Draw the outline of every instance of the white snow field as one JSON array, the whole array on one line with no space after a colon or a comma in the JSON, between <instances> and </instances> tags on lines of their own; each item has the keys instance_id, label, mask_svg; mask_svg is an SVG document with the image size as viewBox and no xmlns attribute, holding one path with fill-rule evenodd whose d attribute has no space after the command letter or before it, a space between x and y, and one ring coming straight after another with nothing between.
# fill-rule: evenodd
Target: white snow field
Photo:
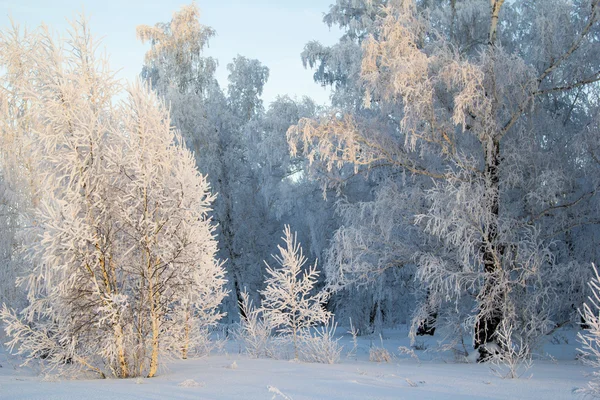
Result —
<instances>
[{"instance_id":1,"label":"white snow field","mask_svg":"<svg viewBox=\"0 0 600 400\"><path fill-rule=\"evenodd\" d=\"M7 354L5 350L0 350L0 399L83 399L87 400L106 399L362 399L577 399L582 397L575 390L586 385L592 370L576 360L577 344L575 331L562 331L548 337L542 351L547 353L518 379L503 379L491 370L492 365L457 362L452 354L432 351L437 345L438 337L424 339L419 347L426 347L430 350L414 350L420 361L399 352L398 347L409 345L405 330L383 331L383 345L392 355L391 362L369 362L369 348L382 345L378 336L358 338L358 348L355 355L347 356L347 351L352 348L351 338L346 334L340 339L345 348L340 363L332 365L305 363L285 360L253 359L240 352L239 344L230 340L222 351L204 358L176 361L163 368L157 377L150 379L99 379L69 380L54 376L40 374L37 368L18 368L19 360Z\"/></svg>"}]
</instances>

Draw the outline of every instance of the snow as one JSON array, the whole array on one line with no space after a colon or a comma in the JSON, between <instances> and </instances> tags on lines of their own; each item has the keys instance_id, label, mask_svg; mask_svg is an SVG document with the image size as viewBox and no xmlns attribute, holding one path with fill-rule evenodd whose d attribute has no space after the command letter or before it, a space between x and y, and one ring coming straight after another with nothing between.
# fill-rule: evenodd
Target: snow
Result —
<instances>
[{"instance_id":1,"label":"snow","mask_svg":"<svg viewBox=\"0 0 600 400\"><path fill-rule=\"evenodd\" d=\"M253 359L241 353L239 343L230 340L221 353L198 359L176 361L161 371L155 379L101 379L72 380L40 375L34 368L17 368L18 360L0 349L0 399L152 399L295 399L456 399L554 399L577 398L573 391L586 385L591 369L575 360L577 343L574 330L564 331L554 337L550 337L542 349L550 355L536 362L520 379L502 379L493 373L489 364L472 364L456 362L451 354L432 351L440 337L424 339L423 345L430 350L415 350L420 362L398 352L398 346L409 346L405 330L384 331L382 342L378 336L359 337L356 355L349 357L344 356L339 364L312 364L286 360ZM369 362L369 347L382 345L393 355L390 363ZM345 335L342 339L346 351L352 348L351 336Z\"/></svg>"}]
</instances>

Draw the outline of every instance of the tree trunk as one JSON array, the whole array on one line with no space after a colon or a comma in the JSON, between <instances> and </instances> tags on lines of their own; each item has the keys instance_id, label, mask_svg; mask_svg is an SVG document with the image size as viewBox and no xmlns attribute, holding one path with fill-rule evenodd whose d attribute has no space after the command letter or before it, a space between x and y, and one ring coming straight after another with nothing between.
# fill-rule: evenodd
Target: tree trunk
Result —
<instances>
[{"instance_id":1,"label":"tree trunk","mask_svg":"<svg viewBox=\"0 0 600 400\"><path fill-rule=\"evenodd\" d=\"M474 347L479 350L479 361L485 361L490 355L484 344L494 341L494 336L503 316L502 307L503 298L495 298L498 284L498 276L501 272L504 249L498 239L499 193L499 179L500 147L499 142L492 140L491 144L486 147L486 164L485 168L486 202L490 208L491 220L484 237L481 249L483 258L485 278L484 287L479 297L480 307L480 313L477 318L475 326L475 340ZM482 303L492 303L492 306L483 306Z\"/></svg>"},{"instance_id":2,"label":"tree trunk","mask_svg":"<svg viewBox=\"0 0 600 400\"><path fill-rule=\"evenodd\" d=\"M154 279L151 274L149 277L149 285L148 289L149 291L148 298L150 305L150 313L152 330L151 355L150 365L149 372L147 377L150 378L155 376L157 371L158 366L159 346L159 320L158 315L156 293L154 293L155 287L153 280Z\"/></svg>"},{"instance_id":3,"label":"tree trunk","mask_svg":"<svg viewBox=\"0 0 600 400\"><path fill-rule=\"evenodd\" d=\"M485 345L493 341L497 329L503 318L502 304L504 299L504 293L500 298L496 298L496 288L499 283L498 277L502 270L502 260L504 249L498 239L499 199L499 189L500 179L499 175L500 157L500 144L493 132L491 132L487 143L482 143L485 147L485 168L486 204L490 209L491 218L489 224L484 232L483 242L481 247L485 277L483 290L479 295L480 310L475 325L474 348L479 350L479 363L489 358L490 354ZM491 16L488 45L493 50L496 45L499 16L504 0L490 0ZM488 303L487 307L483 303Z\"/></svg>"},{"instance_id":4,"label":"tree trunk","mask_svg":"<svg viewBox=\"0 0 600 400\"><path fill-rule=\"evenodd\" d=\"M435 332L435 326L437 319L438 314L437 311L437 306L432 305L431 302L430 289L427 289L427 292L425 301L427 305L427 318L418 326L417 330L416 335L421 336L429 335L433 336Z\"/></svg>"},{"instance_id":5,"label":"tree trunk","mask_svg":"<svg viewBox=\"0 0 600 400\"><path fill-rule=\"evenodd\" d=\"M494 46L497 38L497 28L499 20L499 14L502 6L505 0L490 0L491 10L491 22L489 36L489 45Z\"/></svg>"},{"instance_id":6,"label":"tree trunk","mask_svg":"<svg viewBox=\"0 0 600 400\"><path fill-rule=\"evenodd\" d=\"M223 244L229 256L229 270L231 273L231 279L234 286L235 297L237 308L242 319L246 317L241 306L242 298L242 292L241 285L242 279L237 264L237 256L234 251L233 246L233 240L234 236L231 217L231 208L228 201L225 201L226 207L224 219L221 223Z\"/></svg>"},{"instance_id":7,"label":"tree trunk","mask_svg":"<svg viewBox=\"0 0 600 400\"><path fill-rule=\"evenodd\" d=\"M234 245L235 233L233 225L233 209L231 188L229 184L229 170L225 156L230 150L229 143L224 136L225 132L222 126L218 129L219 141L219 146L218 155L221 166L221 175L217 180L219 185L218 189L221 195L221 200L224 205L224 214L218 221L221 228L222 241L220 241L227 252L229 262L229 266L228 270L231 271L231 279L234 286L235 297L237 309L241 317L245 317L241 306L242 298L241 294L242 290L241 285L242 281L237 264L237 256L234 250Z\"/></svg>"},{"instance_id":8,"label":"tree trunk","mask_svg":"<svg viewBox=\"0 0 600 400\"><path fill-rule=\"evenodd\" d=\"M189 345L190 323L189 312L190 311L186 312L186 317L184 329L184 336L182 350L182 359L187 359L188 355Z\"/></svg>"},{"instance_id":9,"label":"tree trunk","mask_svg":"<svg viewBox=\"0 0 600 400\"><path fill-rule=\"evenodd\" d=\"M157 317L153 311L151 318L152 318L152 349L151 356L150 367L148 375L148 378L154 377L156 374L158 366L159 344L159 325Z\"/></svg>"},{"instance_id":10,"label":"tree trunk","mask_svg":"<svg viewBox=\"0 0 600 400\"><path fill-rule=\"evenodd\" d=\"M295 359L298 360L298 352L297 335L297 331L294 327L293 332L293 343L294 349Z\"/></svg>"},{"instance_id":11,"label":"tree trunk","mask_svg":"<svg viewBox=\"0 0 600 400\"><path fill-rule=\"evenodd\" d=\"M118 357L120 378L129 378L129 370L124 347L124 337L123 330L120 324L118 323L114 324L114 329L116 341Z\"/></svg>"}]
</instances>

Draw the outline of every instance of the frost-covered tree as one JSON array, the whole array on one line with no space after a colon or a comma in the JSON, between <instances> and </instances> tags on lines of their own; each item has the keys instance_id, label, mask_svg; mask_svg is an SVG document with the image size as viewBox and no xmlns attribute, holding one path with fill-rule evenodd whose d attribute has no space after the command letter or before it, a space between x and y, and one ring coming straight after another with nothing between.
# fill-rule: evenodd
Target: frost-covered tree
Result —
<instances>
[{"instance_id":1,"label":"frost-covered tree","mask_svg":"<svg viewBox=\"0 0 600 400\"><path fill-rule=\"evenodd\" d=\"M337 291L329 304L335 311L339 321L352 320L362 333L381 328L383 324L395 325L407 322L414 304L414 262L408 257L397 258L399 251L395 250L392 243L405 241L391 229L399 223L388 217L389 204L381 203L380 211L375 210L374 198L383 198L376 194L378 187L385 186L388 172L381 172L375 169L368 172L369 180L357 179L352 168L346 167L330 171L314 163L306 178L318 178L328 193L326 205L336 211L330 229L338 228L324 259L324 271L326 276L338 276L338 266L355 263L366 264L380 263L372 269L382 272L376 276L369 274L372 279L362 280L352 279L352 284L335 285ZM364 90L360 76L362 53L361 43L370 34L376 34L377 18L382 15L380 1L369 2L340 0L335 2L324 17L324 22L330 26L336 24L346 31L338 43L331 46L324 46L315 41L307 43L302 54L303 65L315 69L314 79L318 83L332 88L332 104L337 112L347 112L367 118L381 129L394 129L384 119L396 120L398 112L391 106L377 110L365 108L363 100ZM411 215L406 210L389 215ZM413 237L412 242L421 245L421 238ZM403 182L390 182L396 187ZM379 258L384 252L388 252L387 256ZM362 238L360 232L369 237ZM338 202L334 201L337 194Z\"/></svg>"},{"instance_id":2,"label":"frost-covered tree","mask_svg":"<svg viewBox=\"0 0 600 400\"><path fill-rule=\"evenodd\" d=\"M306 160L301 157L290 157L286 137L287 129L302 117L313 117L321 113L312 100L305 98L300 101L282 95L272 102L265 114L251 129L247 147L258 184L259 191L253 204L260 204L264 207L266 216L271 220L270 229L261 246L264 250L260 253L266 256L270 254L272 243L280 238L281 224L277 221L286 221L298 227L301 233L300 240L305 244L305 248L313 257L320 258L326 247L326 243L336 226L336 219L333 214L333 204L324 200L320 188L306 173Z\"/></svg>"},{"instance_id":3,"label":"frost-covered tree","mask_svg":"<svg viewBox=\"0 0 600 400\"><path fill-rule=\"evenodd\" d=\"M250 357L257 358L264 356L271 356L273 351L272 346L272 326L264 317L262 309L255 307L247 292L242 292L242 303L240 304L241 316L238 330L236 334L237 338L244 347L246 352Z\"/></svg>"},{"instance_id":4,"label":"frost-covered tree","mask_svg":"<svg viewBox=\"0 0 600 400\"><path fill-rule=\"evenodd\" d=\"M26 264L20 254L20 250L23 242L22 227L28 222L27 212L30 208L26 205L28 198L24 193L19 193L6 176L0 176L0 294L0 304L6 303L12 306L19 306L24 299L23 291L15 286L16 279L22 272Z\"/></svg>"},{"instance_id":5,"label":"frost-covered tree","mask_svg":"<svg viewBox=\"0 0 600 400\"><path fill-rule=\"evenodd\" d=\"M194 344L194 333L199 327L214 324L221 316L217 310L224 295L224 271L216 256L217 248L212 221L208 216L213 199L206 178L198 173L193 155L186 149L179 134L172 129L167 109L148 88L139 83L128 87L126 100L115 103L114 96L122 92L121 84L114 80L106 59L95 54L97 46L85 22L73 22L68 41L57 41L43 28L26 36L22 43L37 43L31 47L22 45L14 57L2 61L23 77L34 73L36 80L15 79L8 88L22 94L29 129L15 134L36 137L34 169L43 179L30 245L31 272L19 280L27 287L29 304L18 313L4 306L2 311L10 346L29 361L43 357L51 367L74 366L100 374L122 377L156 374L162 357L169 355L185 357ZM18 119L22 115L8 111L4 117Z\"/></svg>"},{"instance_id":6,"label":"frost-covered tree","mask_svg":"<svg viewBox=\"0 0 600 400\"><path fill-rule=\"evenodd\" d=\"M229 74L228 79L229 83L228 90L228 100L232 111L237 116L244 121L249 121L264 109L261 98L263 88L268 79L269 73L269 69L261 64L258 60L251 59L238 55L227 67Z\"/></svg>"},{"instance_id":7,"label":"frost-covered tree","mask_svg":"<svg viewBox=\"0 0 600 400\"><path fill-rule=\"evenodd\" d=\"M151 82L153 87L160 95L165 95L169 90L174 90L180 93L192 93L196 95L205 96L216 81L214 75L217 65L216 60L210 57L203 57L202 52L211 37L215 36L215 31L211 28L200 24L198 18L200 13L198 8L194 2L193 4L182 7L179 11L174 13L172 20L168 23L158 23L153 26L139 25L136 30L138 39L144 43L148 42L152 45L145 57L145 65L142 72L142 77Z\"/></svg>"},{"instance_id":8,"label":"frost-covered tree","mask_svg":"<svg viewBox=\"0 0 600 400\"><path fill-rule=\"evenodd\" d=\"M387 202L399 211L390 214L410 216L395 220L392 232L372 242L369 229L359 229L359 224L373 227L378 220L363 218L364 213L384 206L387 196L376 196L372 206L353 209L356 217L348 219L356 229L339 233L326 269L344 273L332 274L331 284L343 286L396 266L416 264L415 275L425 293L421 310L432 310L450 301L474 330L475 346L485 359L487 343L497 340L495 333L500 323L517 328L522 336L534 339L577 308L572 305L582 300L582 258L573 251L574 237L581 237L598 222L596 210L597 164L590 149L590 136L599 109L594 97L600 62L597 42L599 9L597 0L571 2L555 1L415 1L389 1L375 13L361 12L362 19L347 13L348 19L328 17L351 31L364 26L365 35L353 35L361 45L362 58L356 92L363 94L364 108L343 106L321 120L303 120L288 132L292 151L302 151L318 169L328 171L333 177L322 174L327 184L343 182L348 167L382 182L378 191L389 191L389 185L400 185L395 202ZM411 224L416 226L423 240L411 246ZM414 326L418 327L429 313L417 311ZM417 196L407 201L400 195L410 191ZM565 309L565 297L574 301ZM365 10L374 2L364 2Z\"/></svg>"},{"instance_id":9,"label":"frost-covered tree","mask_svg":"<svg viewBox=\"0 0 600 400\"><path fill-rule=\"evenodd\" d=\"M593 373L593 378L589 383L587 388L580 390L584 393L596 397L600 396L600 373L598 370L600 367L600 277L597 267L593 264L594 276L589 283L592 293L587 302L583 304L581 313L586 325L586 331L578 333L578 337L582 345L580 352L583 357L584 362L596 369Z\"/></svg>"},{"instance_id":10,"label":"frost-covered tree","mask_svg":"<svg viewBox=\"0 0 600 400\"><path fill-rule=\"evenodd\" d=\"M216 61L203 55L203 50L214 30L199 23L199 11L196 4L191 4L174 13L171 22L138 27L138 37L144 42L150 42L151 47L147 53L142 76L151 82L162 82L158 87L158 92L171 106L174 124L181 132L190 149L196 153L198 167L207 173L212 186L219 196L213 214L218 226L218 235L220 243L220 255L226 259L229 285L234 295L226 307L231 317L235 319L245 282L244 271L240 259L246 255L244 233L249 232L238 226L236 191L251 185L250 169L247 164L244 143L244 125L255 116L253 112L263 112L257 97L261 92L269 72L256 61L240 58L228 67L232 81L229 90L236 99L229 99L219 87L214 76ZM236 111L231 107L243 106L247 108L246 112ZM260 85L253 89L243 87L254 84ZM246 80L249 75L257 79ZM255 66L257 74L251 74Z\"/></svg>"},{"instance_id":11,"label":"frost-covered tree","mask_svg":"<svg viewBox=\"0 0 600 400\"><path fill-rule=\"evenodd\" d=\"M352 168L346 167L330 171L314 162L306 175L308 179L317 177L328 192L326 206L335 205L335 222L328 227L333 230L340 225L327 251L324 266L325 276L332 277L342 273L343 265L379 263L372 268L382 274L369 274L369 279L351 279L353 284L335 285L337 291L329 303L341 322L351 320L363 332L367 332L384 324L406 323L414 304L414 262L408 257L400 257L399 251L393 248L394 244L405 241L395 229L401 221L397 221L394 216L412 218L409 210L389 213L390 204L381 203L381 207L375 211L374 198L389 199L392 205L397 201L389 197L376 195L378 188L386 185L388 171L381 172L376 169L369 171L369 180L357 179ZM381 2L367 2L338 0L324 17L324 22L329 25L337 24L346 31L338 43L327 47L315 42L308 43L302 54L304 65L315 69L314 79L320 84L332 86L332 104L336 107L335 112L346 112L368 118L381 129L394 129L384 119L396 119L398 113L393 107L377 110L364 108L362 99L364 91L360 75L362 52L361 43L370 34L376 32L376 20L382 13L380 9ZM409 241L422 247L421 237L411 236ZM402 182L390 182L395 187L402 186ZM339 195L339 200L334 202L335 195Z\"/></svg>"},{"instance_id":12,"label":"frost-covered tree","mask_svg":"<svg viewBox=\"0 0 600 400\"><path fill-rule=\"evenodd\" d=\"M308 181L303 173L304 163L302 159L290 157L285 137L288 127L302 117L314 117L318 109L311 100L298 101L285 97L276 100L265 110L260 96L268 77L268 69L258 61L237 55L227 67L229 83L225 91L218 87L212 70L201 67L208 63L202 53L202 46L188 56L194 60L185 63L186 68L154 69L152 65L177 63L180 50L170 49L166 45L157 47L150 41L152 48L147 54L143 75L152 81L177 82L196 76L198 81L189 85L206 88L200 91L184 90L174 83L158 91L170 105L173 122L181 131L189 148L202 157L197 157L198 168L207 173L212 187L218 194L213 215L217 223L221 257L226 260L229 288L234 295L229 298L225 307L231 320L237 319L242 292L246 289L253 300L258 302L258 292L263 286L264 267L262 261L269 256L272 244L279 237L284 217L307 233L306 243L310 243L310 250L321 255L325 240L330 234L331 206L324 207L316 184ZM176 27L169 27L176 19L195 20L186 24L197 33L184 35L181 40L199 41L204 31L212 31L197 22L198 12L194 4L177 12L170 23L159 25L171 39L162 41L170 46L195 47L174 39ZM154 32L154 28L140 27L138 32ZM145 72L151 70L163 78L154 78Z\"/></svg>"},{"instance_id":13,"label":"frost-covered tree","mask_svg":"<svg viewBox=\"0 0 600 400\"><path fill-rule=\"evenodd\" d=\"M278 333L289 336L293 344L295 355L298 359L300 341L304 335L309 334L308 329L313 326L320 324L327 324L332 314L325 309L325 304L329 295L327 291L314 292L319 273L315 264L306 269L305 266L307 259L304 255L295 235L291 232L290 227L286 225L283 239L285 246L277 246L281 255L273 256L279 266L274 269L267 264L266 288L261 293L264 297L261 308L265 320L275 328Z\"/></svg>"},{"instance_id":14,"label":"frost-covered tree","mask_svg":"<svg viewBox=\"0 0 600 400\"><path fill-rule=\"evenodd\" d=\"M32 214L34 206L39 204L42 177L35 169L37 158L33 148L37 141L30 129L31 122L27 114L28 105L24 85L15 83L34 79L34 71L15 67L15 60L23 58L24 49L35 48L38 38L31 35L23 35L18 25L13 22L12 30L0 32L0 61L5 72L0 77L2 87L13 89L2 91L2 103L0 123L0 206L1 210L0 215L0 256L2 260L0 270L0 302L20 307L24 298L23 291L15 287L15 278L26 270L27 264L20 253L25 236L22 228L30 225L33 219Z\"/></svg>"},{"instance_id":15,"label":"frost-covered tree","mask_svg":"<svg viewBox=\"0 0 600 400\"><path fill-rule=\"evenodd\" d=\"M315 82L332 88L332 104L337 107L348 108L356 110L361 108L363 92L360 84L360 67L362 55L361 43L368 35L376 33L377 27L377 18L383 14L381 7L389 2L385 0L362 1L358 0L337 0L330 7L329 12L324 15L323 22L330 27L336 25L345 31L339 42L331 46L325 46L316 41L307 42L301 55L304 66L315 70L314 77Z\"/></svg>"}]
</instances>

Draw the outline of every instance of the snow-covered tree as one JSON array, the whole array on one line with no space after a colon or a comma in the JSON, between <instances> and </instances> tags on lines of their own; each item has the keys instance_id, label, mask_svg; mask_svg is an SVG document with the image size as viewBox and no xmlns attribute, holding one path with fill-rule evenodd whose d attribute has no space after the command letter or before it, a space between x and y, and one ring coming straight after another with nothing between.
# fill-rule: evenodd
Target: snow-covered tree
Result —
<instances>
[{"instance_id":1,"label":"snow-covered tree","mask_svg":"<svg viewBox=\"0 0 600 400\"><path fill-rule=\"evenodd\" d=\"M400 203L386 194L377 195L378 188L389 184L404 191L402 187L407 181L391 171L392 180L388 182L389 171L373 170L368 172L369 180L357 179L351 166L330 171L313 162L311 168L307 169L306 179L317 178L329 192L325 208L334 206L333 222L327 229L337 229L332 241L323 241L322 245L331 244L324 258L324 273L337 290L332 297L330 305L340 321L352 320L362 333L381 328L383 324L406 323L414 306L414 261L402 255L394 246L405 241L423 246L422 239L413 235L407 238L398 234L408 228L415 232L414 228L400 226L396 216L403 218L405 223L413 217L408 209L389 212L389 207ZM301 54L304 66L314 68L314 80L321 85L331 87L334 112L346 112L370 120L377 129L393 129L392 123L385 121L398 118L398 111L393 107L383 107L377 110L364 108L364 89L360 75L363 50L360 43L371 34L376 34L377 18L382 15L381 1L366 2L350 0L337 0L324 17L324 22L330 26L337 24L346 32L335 45L324 46L314 41L308 43ZM333 277L357 264L371 265L374 273L361 275L365 280L348 276L352 282L342 285L333 282ZM386 199L387 203L375 204L374 199ZM339 201L333 201L337 194Z\"/></svg>"},{"instance_id":2,"label":"snow-covered tree","mask_svg":"<svg viewBox=\"0 0 600 400\"><path fill-rule=\"evenodd\" d=\"M257 358L264 356L271 356L273 351L272 347L272 326L264 317L262 310L254 306L253 302L247 292L242 292L242 303L240 304L241 314L239 326L236 336L239 341L244 345L246 352L250 357Z\"/></svg>"},{"instance_id":3,"label":"snow-covered tree","mask_svg":"<svg viewBox=\"0 0 600 400\"><path fill-rule=\"evenodd\" d=\"M269 256L273 242L278 239L282 226L281 219L285 219L302 228L313 255L320 256L331 233L332 206L325 206L316 184L308 181L303 173L304 159L290 157L285 136L288 127L302 117L313 117L318 111L313 102L307 99L298 101L285 97L278 98L265 110L260 96L268 77L268 68L257 61L239 55L227 65L229 82L224 91L217 84L211 69L203 68L208 62L202 52L202 46L188 56L196 61L186 62L186 67L156 69L153 65L178 63L176 55L181 51L168 46L194 47L181 41L199 39L204 31L213 31L197 22L198 13L196 5L192 4L175 13L172 22L158 25L170 39L162 39L163 45L156 47L151 40L151 49L147 54L143 75L152 81L173 82L159 92L170 105L173 122L180 130L189 148L196 153L198 167L207 174L212 187L219 195L212 215L218 224L219 256L226 260L228 284L232 294L224 306L230 320L236 321L240 309L244 287L253 301L258 302L258 292L263 286L264 265L262 261ZM169 25L182 18L195 20L187 25L197 33L184 35L179 40ZM183 89L174 83L182 80L195 87L203 87L198 91ZM139 27L138 32L155 32L153 27ZM188 77L196 77L197 82L186 81ZM153 77L147 71L153 71L161 77Z\"/></svg>"},{"instance_id":4,"label":"snow-covered tree","mask_svg":"<svg viewBox=\"0 0 600 400\"><path fill-rule=\"evenodd\" d=\"M308 329L313 326L320 324L327 324L332 314L324 308L330 293L323 290L315 292L315 287L319 273L315 264L306 269L305 266L307 259L303 254L302 249L296 238L296 234L292 234L290 227L286 225L283 239L286 247L278 246L280 254L272 256L279 266L274 268L267 265L267 272L266 287L261 293L264 297L261 308L266 320L275 328L278 333L289 336L294 346L295 358L298 358L300 341L304 335L309 334Z\"/></svg>"},{"instance_id":5,"label":"snow-covered tree","mask_svg":"<svg viewBox=\"0 0 600 400\"><path fill-rule=\"evenodd\" d=\"M229 74L228 79L229 83L228 90L228 99L231 109L237 117L245 121L249 121L264 109L261 98L263 88L269 77L269 69L257 60L238 55L227 67Z\"/></svg>"},{"instance_id":6,"label":"snow-covered tree","mask_svg":"<svg viewBox=\"0 0 600 400\"><path fill-rule=\"evenodd\" d=\"M233 112L231 106L237 106L244 102L249 111L262 111L261 107L249 107L253 100L251 93L260 94L268 73L258 62L249 60L230 65L230 75L242 84L248 83L243 79L249 70L238 70L237 66L257 65L260 70L259 88L255 90L237 90L235 81L229 91L238 95L235 102L230 101L220 88L214 76L216 61L203 55L203 50L214 30L199 23L199 8L193 3L175 12L170 22L157 24L153 27L143 25L138 27L138 38L151 45L146 57L142 76L158 88L158 92L171 107L174 124L181 132L188 146L196 154L198 167L207 174L213 188L220 195L212 215L217 223L221 257L226 260L229 285L233 295L225 307L232 319L236 318L243 288L246 284L241 258L246 255L244 229L237 225L237 209L236 190L252 186L249 175L251 171L246 162L244 147L243 125L255 115Z\"/></svg>"},{"instance_id":7,"label":"snow-covered tree","mask_svg":"<svg viewBox=\"0 0 600 400\"><path fill-rule=\"evenodd\" d=\"M153 87L160 95L164 95L171 90L182 93L189 93L201 96L207 95L210 89L216 82L214 75L217 65L216 60L210 57L203 57L202 52L211 37L215 36L215 31L209 27L199 24L199 8L193 3L183 7L177 12L173 13L173 19L168 23L158 23L153 26L139 25L136 30L138 39L144 43L148 42L152 45L145 57L145 65L142 72L142 77L151 82Z\"/></svg>"},{"instance_id":8,"label":"snow-covered tree","mask_svg":"<svg viewBox=\"0 0 600 400\"><path fill-rule=\"evenodd\" d=\"M38 160L34 149L37 142L36 138L30 128L31 120L28 115L29 104L26 92L29 88L22 82L33 81L35 72L33 70L15 67L19 61L28 62L29 50L37 47L39 38L32 35L23 35L19 25L13 22L12 29L0 32L0 61L5 72L0 76L1 86L12 90L3 90L0 95L2 101L0 124L0 206L1 210L0 229L0 252L2 260L0 270L0 302L20 307L24 298L23 291L15 287L15 279L28 268L21 251L25 236L22 228L31 225L33 219L33 207L39 204L43 175L38 173L35 169Z\"/></svg>"},{"instance_id":9,"label":"snow-covered tree","mask_svg":"<svg viewBox=\"0 0 600 400\"><path fill-rule=\"evenodd\" d=\"M12 86L27 104L28 130L16 134L32 135L37 138L35 171L43 177L40 204L36 212L29 257L33 269L20 280L27 287L29 304L17 314L5 306L2 313L11 347L28 360L43 358L53 367L70 365L105 375L123 376L156 375L161 357L172 354L185 358L193 343L193 333L198 327L214 324L221 316L217 309L224 296L224 270L216 258L217 246L212 222L208 216L213 199L206 178L198 173L193 155L186 149L179 134L171 128L168 110L147 87L138 82L127 89L127 99L115 104L114 96L122 92L121 85L114 80L106 59L95 54L97 46L85 22L73 22L68 41L57 41L44 29L30 34L23 43L36 39L36 47L21 47L20 57L2 60L14 70L22 69L21 77L35 72L36 80L16 80ZM19 114L8 114L7 118L20 118Z\"/></svg>"},{"instance_id":10,"label":"snow-covered tree","mask_svg":"<svg viewBox=\"0 0 600 400\"><path fill-rule=\"evenodd\" d=\"M292 151L302 151L319 171L329 185L343 183L351 173L364 173L381 183L377 191L390 191L388 186L399 185L396 201L389 202L387 196L376 196L372 207L355 207L354 230L341 229L326 270L342 272L329 274L333 285L342 286L367 279L389 268L416 263L416 276L425 294L423 306L432 310L449 301L471 325L482 358L486 358L486 344L496 340L495 332L502 321L530 338L539 336L567 313L561 298L582 299L582 283L567 277L583 276L582 258L571 251L574 240L596 223L597 164L589 152L589 135L599 108L593 97L600 67L598 44L599 1L518 1L510 3L501 0L429 1L390 1L373 13L369 7L375 2L357 2L365 7L353 7L340 0L332 10L354 10L358 14L330 15L329 20L349 28L345 41L354 40L361 44L362 56L357 92L364 95L364 109L344 102L326 118L302 120L288 132ZM399 210L389 214L410 217L395 220L394 230L373 242L370 230L356 227L359 223L376 224L363 213L384 207L383 200ZM415 224L423 240L412 247L409 225ZM418 327L429 313L417 311L414 326ZM405 202L407 192L418 196Z\"/></svg>"},{"instance_id":11,"label":"snow-covered tree","mask_svg":"<svg viewBox=\"0 0 600 400\"><path fill-rule=\"evenodd\" d=\"M600 371L597 370L600 368L600 276L596 266L592 265L594 272L594 276L589 283L592 293L587 302L584 303L581 313L586 325L586 331L578 333L578 337L583 346L579 350L585 363L597 369L593 373L593 379L589 382L588 387L582 390L585 393L596 397L600 396Z\"/></svg>"}]
</instances>

